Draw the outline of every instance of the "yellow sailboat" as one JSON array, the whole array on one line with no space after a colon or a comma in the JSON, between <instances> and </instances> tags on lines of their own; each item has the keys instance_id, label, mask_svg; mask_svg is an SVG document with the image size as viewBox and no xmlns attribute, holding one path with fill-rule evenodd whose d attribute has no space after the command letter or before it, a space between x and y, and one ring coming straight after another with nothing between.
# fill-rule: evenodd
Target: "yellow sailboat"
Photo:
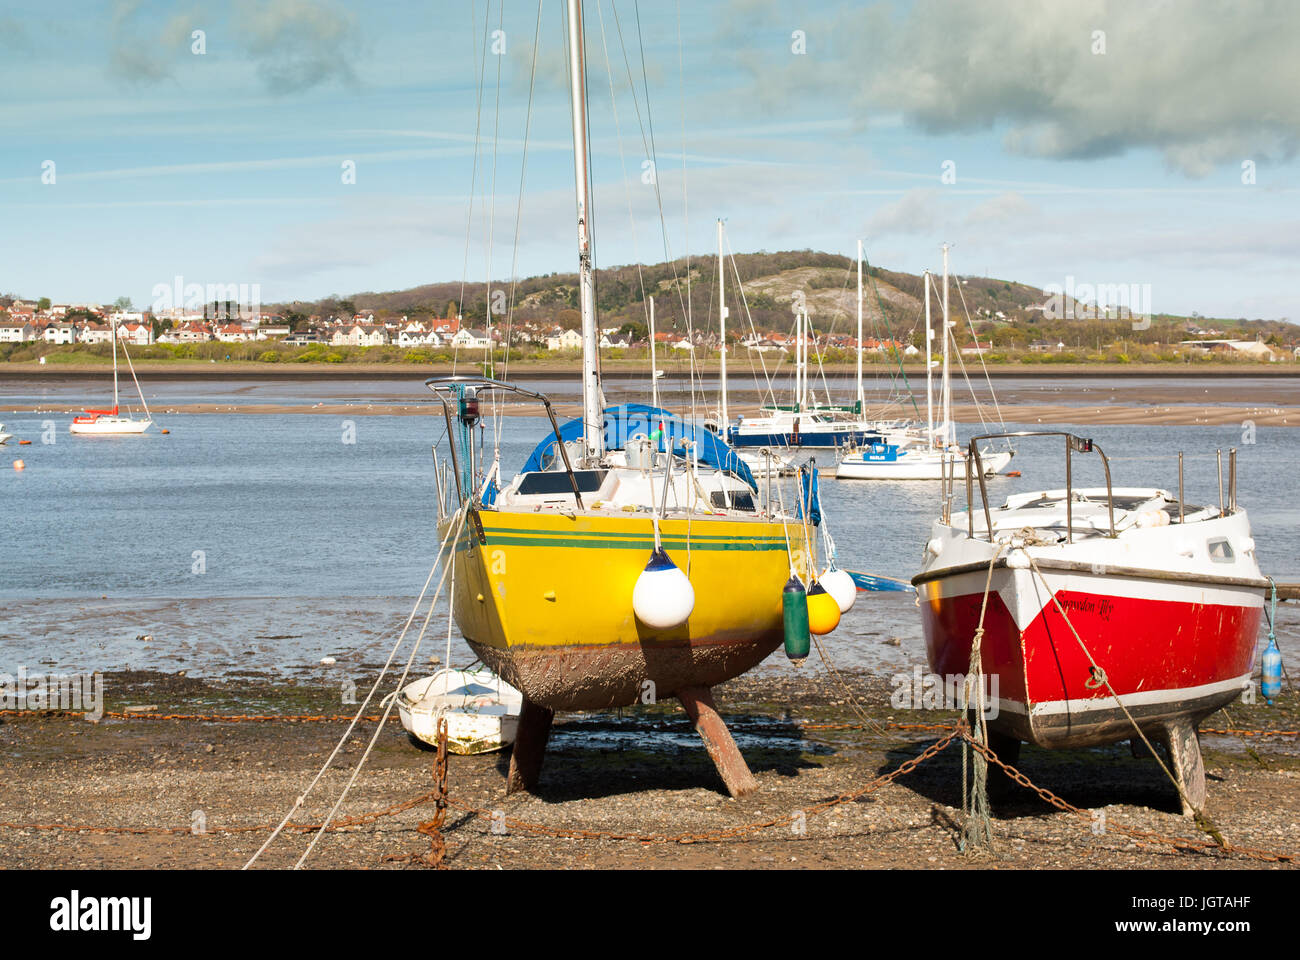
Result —
<instances>
[{"instance_id":1,"label":"yellow sailboat","mask_svg":"<svg viewBox=\"0 0 1300 960\"><path fill-rule=\"evenodd\" d=\"M655 407L603 409L598 361L590 219L582 0L568 0L568 36L575 161L583 351L583 417L561 429L545 396L485 377L436 378L427 382L442 402L453 458L438 471L443 537L460 522L452 569L453 617L475 654L525 696L511 764L510 790L531 787L537 780L553 711L609 708L677 697L700 732L730 792L739 796L757 787L713 705L709 688L752 668L801 628L806 654L807 614L786 626L790 598L813 580L814 564L806 521L791 517L768 482L764 492L724 441ZM470 431L480 423L480 401L500 402L512 397L541 402L550 418L552 433L518 475L499 488L499 462L477 462Z\"/></svg>"}]
</instances>

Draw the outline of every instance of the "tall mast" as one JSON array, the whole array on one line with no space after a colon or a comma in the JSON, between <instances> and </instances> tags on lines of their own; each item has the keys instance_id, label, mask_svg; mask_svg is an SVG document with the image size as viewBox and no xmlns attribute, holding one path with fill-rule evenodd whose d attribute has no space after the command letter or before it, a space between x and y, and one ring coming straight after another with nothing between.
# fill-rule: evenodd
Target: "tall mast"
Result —
<instances>
[{"instance_id":1,"label":"tall mast","mask_svg":"<svg viewBox=\"0 0 1300 960\"><path fill-rule=\"evenodd\" d=\"M857 242L857 347L856 368L858 415L861 416L865 410L865 401L863 387L863 293L862 280L862 242L860 238Z\"/></svg>"},{"instance_id":2,"label":"tall mast","mask_svg":"<svg viewBox=\"0 0 1300 960\"><path fill-rule=\"evenodd\" d=\"M942 328L943 350L942 410L943 414L944 446L948 445L952 440L949 351L950 330L949 309L949 290L948 243L942 245L943 257L943 324Z\"/></svg>"},{"instance_id":3,"label":"tall mast","mask_svg":"<svg viewBox=\"0 0 1300 960\"><path fill-rule=\"evenodd\" d=\"M801 311L796 309L795 371L794 398L796 411L800 411L802 407L802 324L803 320Z\"/></svg>"},{"instance_id":4,"label":"tall mast","mask_svg":"<svg viewBox=\"0 0 1300 960\"><path fill-rule=\"evenodd\" d=\"M659 408L657 380L658 373L656 361L655 326L655 314L654 297L649 297L649 327L651 372L652 406Z\"/></svg>"},{"instance_id":5,"label":"tall mast","mask_svg":"<svg viewBox=\"0 0 1300 960\"><path fill-rule=\"evenodd\" d=\"M114 393L114 412L116 415L119 404L117 364L116 355L116 337L117 322L110 318L113 352L113 371Z\"/></svg>"},{"instance_id":6,"label":"tall mast","mask_svg":"<svg viewBox=\"0 0 1300 960\"><path fill-rule=\"evenodd\" d=\"M795 356L797 361L796 374L796 400L801 413L806 405L809 388L809 333L807 333L807 324L809 324L809 316L806 311L801 310L798 322L798 344Z\"/></svg>"},{"instance_id":7,"label":"tall mast","mask_svg":"<svg viewBox=\"0 0 1300 960\"><path fill-rule=\"evenodd\" d=\"M585 460L588 465L595 465L603 455L603 422L602 395L597 362L598 347L594 295L594 277L592 253L592 222L589 196L590 185L585 74L585 49L581 0L568 0L568 32L571 104L575 165L579 262L580 306L583 348L582 380Z\"/></svg>"},{"instance_id":8,"label":"tall mast","mask_svg":"<svg viewBox=\"0 0 1300 960\"><path fill-rule=\"evenodd\" d=\"M720 217L717 222L718 238L718 274L721 342L720 355L721 405L721 432L725 439L729 421L728 406L727 361L726 323L728 315L725 299L725 273L723 251L723 222Z\"/></svg>"},{"instance_id":9,"label":"tall mast","mask_svg":"<svg viewBox=\"0 0 1300 960\"><path fill-rule=\"evenodd\" d=\"M932 364L932 347L933 333L931 315L931 295L932 281L930 272L926 269L923 280L925 303L925 348L927 411L927 447L931 449L935 448L933 401Z\"/></svg>"}]
</instances>

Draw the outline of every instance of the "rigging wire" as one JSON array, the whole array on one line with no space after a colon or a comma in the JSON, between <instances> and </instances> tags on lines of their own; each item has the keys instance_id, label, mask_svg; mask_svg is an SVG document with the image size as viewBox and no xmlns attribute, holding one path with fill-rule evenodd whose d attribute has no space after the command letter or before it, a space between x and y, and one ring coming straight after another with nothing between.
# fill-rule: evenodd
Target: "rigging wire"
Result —
<instances>
[{"instance_id":1,"label":"rigging wire","mask_svg":"<svg viewBox=\"0 0 1300 960\"><path fill-rule=\"evenodd\" d=\"M507 308L504 343L503 370L502 379L508 379L511 347L513 339L513 322L518 280L518 254L525 189L525 179L530 135L540 38L540 30L544 0L538 0L530 73L530 78L520 170L520 176L512 251L510 293ZM493 391L494 449L499 457L500 447L502 404L498 391Z\"/></svg>"},{"instance_id":2,"label":"rigging wire","mask_svg":"<svg viewBox=\"0 0 1300 960\"><path fill-rule=\"evenodd\" d=\"M456 332L453 336L452 347L452 374L455 375L459 349L455 337L460 331L459 317L465 314L464 293L468 282L469 262L474 205L480 150L483 90L484 86L482 74L486 63L490 1L485 11L483 42L481 54L475 56L476 90L476 118L471 182L468 197L462 277L457 305ZM476 3L471 6L471 33L477 41ZM471 49L477 50L477 44L472 44Z\"/></svg>"},{"instance_id":3,"label":"rigging wire","mask_svg":"<svg viewBox=\"0 0 1300 960\"><path fill-rule=\"evenodd\" d=\"M492 152L491 176L486 213L487 219L487 230L484 329L486 344L484 376L492 376L493 347L491 334L492 324L492 262L495 222L496 181L499 152L501 77L503 54L497 54ZM504 37L504 0L500 0L498 32Z\"/></svg>"}]
</instances>

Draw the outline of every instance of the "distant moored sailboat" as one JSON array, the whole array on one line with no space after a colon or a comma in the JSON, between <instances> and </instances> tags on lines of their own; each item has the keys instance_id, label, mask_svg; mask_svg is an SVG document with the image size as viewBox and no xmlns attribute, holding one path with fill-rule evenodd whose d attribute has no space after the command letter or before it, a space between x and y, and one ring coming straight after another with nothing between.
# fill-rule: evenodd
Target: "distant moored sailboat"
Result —
<instances>
[{"instance_id":1,"label":"distant moored sailboat","mask_svg":"<svg viewBox=\"0 0 1300 960\"><path fill-rule=\"evenodd\" d=\"M119 413L119 399L117 353L117 323L110 320L113 348L113 405L111 410L84 409L84 415L75 417L69 428L70 433L86 435L134 435L144 433L152 423L151 417L124 343L123 350L145 414L143 420Z\"/></svg>"}]
</instances>

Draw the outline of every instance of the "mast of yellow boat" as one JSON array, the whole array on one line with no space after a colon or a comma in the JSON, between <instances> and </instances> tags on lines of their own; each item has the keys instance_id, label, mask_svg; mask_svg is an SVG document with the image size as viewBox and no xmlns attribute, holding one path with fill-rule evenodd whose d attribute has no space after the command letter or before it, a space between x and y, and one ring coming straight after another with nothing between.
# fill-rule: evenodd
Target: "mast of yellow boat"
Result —
<instances>
[{"instance_id":1,"label":"mast of yellow boat","mask_svg":"<svg viewBox=\"0 0 1300 960\"><path fill-rule=\"evenodd\" d=\"M723 222L720 217L717 222L718 242L718 269L720 336L721 342L720 346L721 422L721 435L725 440L729 423L728 404L726 323L728 312L725 300L725 274L723 248Z\"/></svg>"},{"instance_id":2,"label":"mast of yellow boat","mask_svg":"<svg viewBox=\"0 0 1300 960\"><path fill-rule=\"evenodd\" d=\"M598 366L598 344L595 312L593 250L585 73L585 49L581 0L568 0L568 35L572 124L575 164L579 261L579 287L583 358L582 377L584 437L583 456L584 466L593 467L598 465L604 453L603 439L603 399Z\"/></svg>"}]
</instances>

